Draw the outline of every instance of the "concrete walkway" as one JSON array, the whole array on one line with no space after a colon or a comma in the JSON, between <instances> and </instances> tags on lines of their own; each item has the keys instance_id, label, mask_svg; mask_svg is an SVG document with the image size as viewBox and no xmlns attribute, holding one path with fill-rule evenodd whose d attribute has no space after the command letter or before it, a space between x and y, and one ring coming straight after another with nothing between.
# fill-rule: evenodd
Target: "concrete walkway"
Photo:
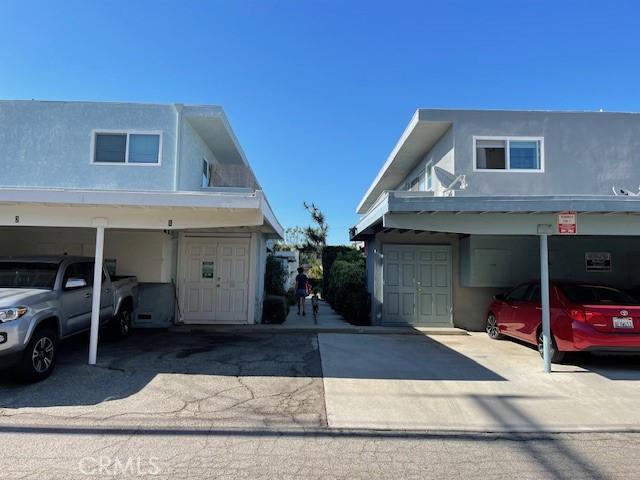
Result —
<instances>
[{"instance_id":1,"label":"concrete walkway","mask_svg":"<svg viewBox=\"0 0 640 480\"><path fill-rule=\"evenodd\" d=\"M382 335L362 335L358 336L325 334L318 335L323 374L328 427L344 429L473 431L478 432L565 432L588 431L640 431L640 359L632 357L586 357L573 365L554 365L554 374L543 374L542 362L536 349L509 340L492 341L483 333L472 333L466 336L442 336L438 337Z\"/></svg>"},{"instance_id":2,"label":"concrete walkway","mask_svg":"<svg viewBox=\"0 0 640 480\"><path fill-rule=\"evenodd\" d=\"M169 327L169 332L174 333L203 334L228 334L235 333L239 334L262 333L335 333L358 334L407 335L466 335L467 331L457 328L433 327L395 326L362 326L352 325L345 321L340 315L333 311L327 302L320 300L317 324L314 321L310 298L306 299L307 316L298 315L296 306L291 307L286 320L283 324L221 325L181 325Z\"/></svg>"},{"instance_id":3,"label":"concrete walkway","mask_svg":"<svg viewBox=\"0 0 640 480\"><path fill-rule=\"evenodd\" d=\"M319 309L317 323L313 319L311 300L310 297L306 299L306 316L297 313L297 306L295 305L291 307L285 323L286 326L290 327L313 326L328 327L349 328L353 326L346 322L342 317L332 310L328 303L321 300L319 303Z\"/></svg>"}]
</instances>

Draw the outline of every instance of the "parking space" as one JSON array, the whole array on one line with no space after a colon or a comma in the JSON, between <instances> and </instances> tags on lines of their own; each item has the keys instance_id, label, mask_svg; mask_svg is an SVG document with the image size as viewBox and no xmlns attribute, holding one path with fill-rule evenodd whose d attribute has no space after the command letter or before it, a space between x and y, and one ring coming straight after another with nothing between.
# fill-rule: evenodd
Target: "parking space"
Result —
<instances>
[{"instance_id":1,"label":"parking space","mask_svg":"<svg viewBox=\"0 0 640 480\"><path fill-rule=\"evenodd\" d=\"M579 356L572 364L554 365L554 375L544 375L538 352L530 346L511 340L492 341L483 333L435 336L343 333L171 333L146 329L123 341L104 342L97 367L86 365L87 340L82 335L64 343L57 368L49 379L33 385L15 384L9 377L0 378L0 431L59 427L186 428L357 429L547 432L570 431L624 431L637 429L640 424L640 357Z\"/></svg>"},{"instance_id":2,"label":"parking space","mask_svg":"<svg viewBox=\"0 0 640 480\"><path fill-rule=\"evenodd\" d=\"M0 379L0 428L26 424L42 426L49 424L99 424L158 427L191 424L221 427L320 427L326 425L320 365L316 336L312 335L208 335L170 334L164 331L137 331L125 341L102 343L98 366L86 366L87 340L83 335L67 341L62 347L57 368L46 381L30 385L16 384L6 377Z\"/></svg>"},{"instance_id":3,"label":"parking space","mask_svg":"<svg viewBox=\"0 0 640 480\"><path fill-rule=\"evenodd\" d=\"M640 423L640 360L636 357L581 357L575 365L554 365L554 375L543 374L539 353L533 348L510 340L492 341L483 333L473 333L468 336L439 336L435 337L379 335L352 336L329 334L319 335L324 380L328 425L333 428L487 431L541 431L634 430Z\"/></svg>"}]
</instances>

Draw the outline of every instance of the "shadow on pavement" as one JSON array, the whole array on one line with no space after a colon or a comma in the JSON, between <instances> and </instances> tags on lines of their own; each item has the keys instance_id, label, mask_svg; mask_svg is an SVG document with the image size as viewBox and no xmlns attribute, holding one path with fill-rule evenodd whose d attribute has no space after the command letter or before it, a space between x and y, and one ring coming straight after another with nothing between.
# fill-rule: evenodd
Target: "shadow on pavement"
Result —
<instances>
[{"instance_id":1,"label":"shadow on pavement","mask_svg":"<svg viewBox=\"0 0 640 480\"><path fill-rule=\"evenodd\" d=\"M5 371L0 378L0 408L94 405L107 400L126 398L140 391L156 376L163 373L174 374L243 377L251 376L264 377L287 377L322 378L316 335L240 335L226 334L210 335L170 334L165 331L137 330L126 340L114 342L100 342L97 367L87 365L88 337L84 334L62 343L56 368L49 378L39 383L28 385L16 384Z\"/></svg>"}]
</instances>

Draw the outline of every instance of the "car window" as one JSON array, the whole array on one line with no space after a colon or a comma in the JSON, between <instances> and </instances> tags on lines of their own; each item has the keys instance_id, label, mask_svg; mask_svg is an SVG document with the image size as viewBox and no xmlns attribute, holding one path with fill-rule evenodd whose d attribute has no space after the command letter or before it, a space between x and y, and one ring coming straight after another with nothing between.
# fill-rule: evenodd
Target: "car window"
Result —
<instances>
[{"instance_id":1,"label":"car window","mask_svg":"<svg viewBox=\"0 0 640 480\"><path fill-rule=\"evenodd\" d=\"M570 284L566 285L562 285L561 289L565 295L572 303L581 304L600 304L604 305L609 304L635 305L640 304L640 301L623 291L612 287L593 285L575 285Z\"/></svg>"},{"instance_id":2,"label":"car window","mask_svg":"<svg viewBox=\"0 0 640 480\"><path fill-rule=\"evenodd\" d=\"M529 301L536 303L541 303L541 290L539 285L533 285L529 295Z\"/></svg>"},{"instance_id":3,"label":"car window","mask_svg":"<svg viewBox=\"0 0 640 480\"><path fill-rule=\"evenodd\" d=\"M58 270L58 263L24 262L8 261L6 262L0 262L0 288L32 288L53 289Z\"/></svg>"},{"instance_id":4,"label":"car window","mask_svg":"<svg viewBox=\"0 0 640 480\"><path fill-rule=\"evenodd\" d=\"M524 284L517 287L507 294L507 301L523 301L527 299L530 286L529 284Z\"/></svg>"},{"instance_id":5,"label":"car window","mask_svg":"<svg viewBox=\"0 0 640 480\"><path fill-rule=\"evenodd\" d=\"M87 287L93 286L93 275L94 263L84 262L82 263L75 263L68 266L65 272L63 281L63 285L66 285L66 283L70 278L83 279L87 283Z\"/></svg>"}]
</instances>

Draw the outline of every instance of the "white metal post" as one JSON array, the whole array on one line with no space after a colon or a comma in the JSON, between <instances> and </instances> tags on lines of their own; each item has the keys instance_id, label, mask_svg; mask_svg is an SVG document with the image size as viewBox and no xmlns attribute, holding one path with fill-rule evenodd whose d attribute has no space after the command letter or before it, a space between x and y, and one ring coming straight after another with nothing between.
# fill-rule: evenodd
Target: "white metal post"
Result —
<instances>
[{"instance_id":1,"label":"white metal post","mask_svg":"<svg viewBox=\"0 0 640 480\"><path fill-rule=\"evenodd\" d=\"M97 358L97 350L100 316L100 305L102 285L103 256L104 238L104 226L96 226L96 233L95 257L94 266L94 273L92 297L91 323L90 330L89 360L88 360L89 365L95 365Z\"/></svg>"},{"instance_id":2,"label":"white metal post","mask_svg":"<svg viewBox=\"0 0 640 480\"><path fill-rule=\"evenodd\" d=\"M548 255L548 234L540 234L540 270L542 314L543 349L544 371L547 373L551 372L550 346L551 346L550 311L549 290L549 278Z\"/></svg>"}]
</instances>

